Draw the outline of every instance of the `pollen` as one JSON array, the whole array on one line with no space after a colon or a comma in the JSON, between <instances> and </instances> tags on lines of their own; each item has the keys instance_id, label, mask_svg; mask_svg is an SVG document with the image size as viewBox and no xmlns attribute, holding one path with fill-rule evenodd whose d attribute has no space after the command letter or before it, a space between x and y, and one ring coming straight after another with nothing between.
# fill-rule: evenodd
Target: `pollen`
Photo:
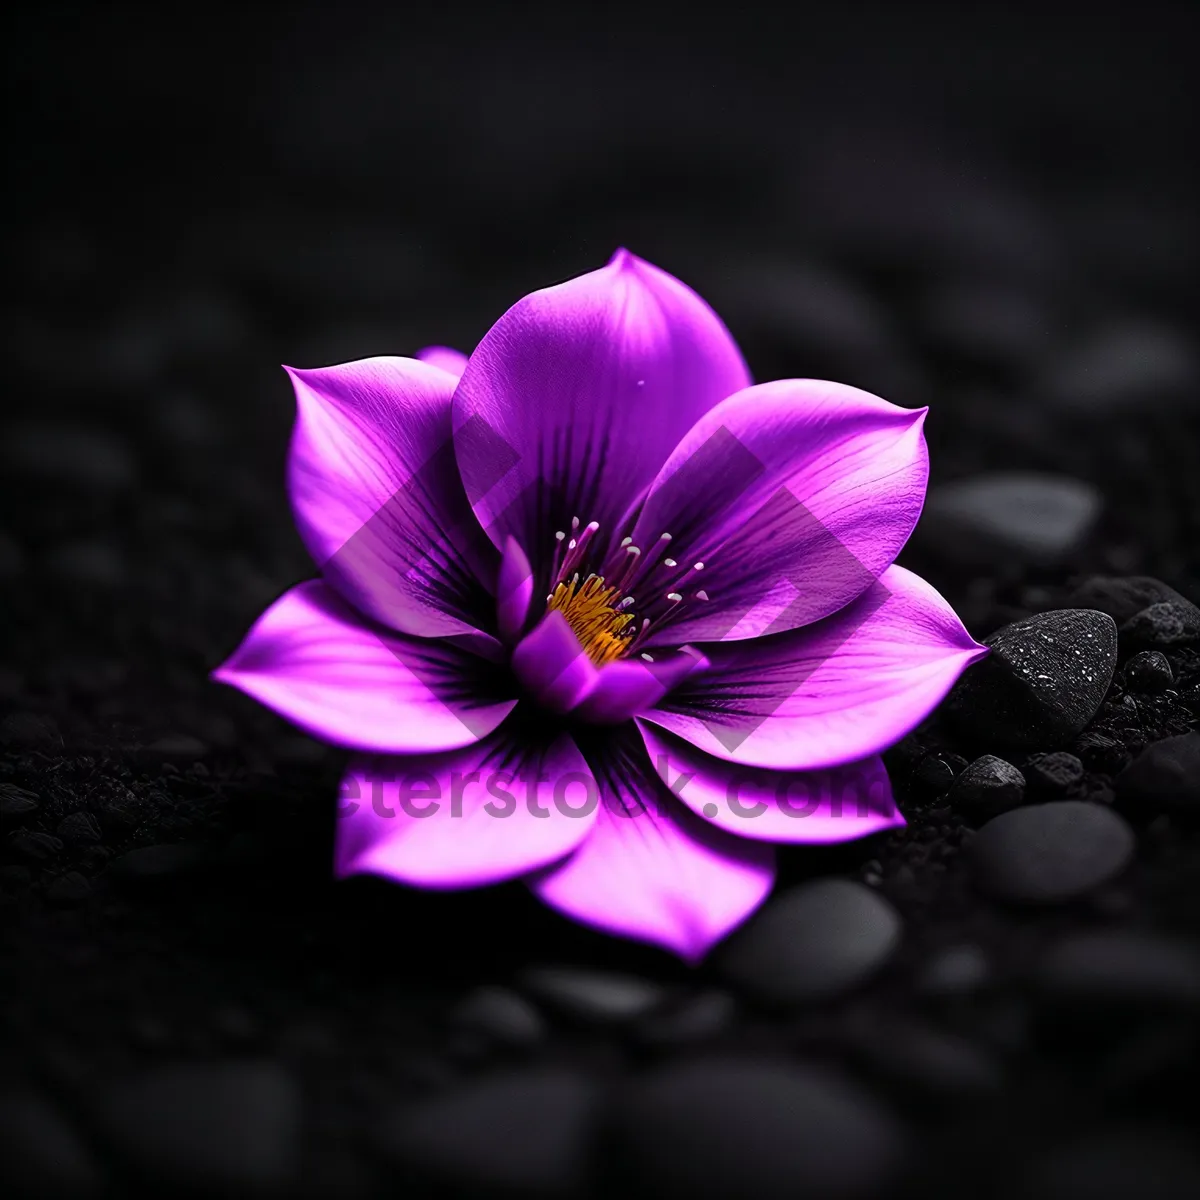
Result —
<instances>
[{"instance_id":1,"label":"pollen","mask_svg":"<svg viewBox=\"0 0 1200 1200\"><path fill-rule=\"evenodd\" d=\"M606 586L603 577L593 574L581 581L577 573L570 580L558 583L548 600L548 611L560 611L591 660L599 667L628 653L633 639L635 617L622 604L622 592L618 587Z\"/></svg>"}]
</instances>

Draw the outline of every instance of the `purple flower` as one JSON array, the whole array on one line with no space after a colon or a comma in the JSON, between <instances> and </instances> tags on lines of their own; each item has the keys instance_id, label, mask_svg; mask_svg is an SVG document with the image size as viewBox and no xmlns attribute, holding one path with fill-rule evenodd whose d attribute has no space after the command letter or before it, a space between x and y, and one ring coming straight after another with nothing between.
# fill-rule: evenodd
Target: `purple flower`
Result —
<instances>
[{"instance_id":1,"label":"purple flower","mask_svg":"<svg viewBox=\"0 0 1200 1200\"><path fill-rule=\"evenodd\" d=\"M984 653L933 588L893 562L919 517L928 473L922 410L905 410L847 385L792 379L753 386L738 348L712 309L678 280L622 250L602 269L525 297L499 319L469 358L446 348L290 373L299 405L289 462L289 492L301 534L323 575L276 600L216 675L323 739L361 752L344 779L336 852L338 874L369 872L430 889L468 887L520 877L546 902L579 921L697 959L760 904L774 881L774 842L837 842L903 824L878 754L930 713L966 666Z\"/></svg>"}]
</instances>

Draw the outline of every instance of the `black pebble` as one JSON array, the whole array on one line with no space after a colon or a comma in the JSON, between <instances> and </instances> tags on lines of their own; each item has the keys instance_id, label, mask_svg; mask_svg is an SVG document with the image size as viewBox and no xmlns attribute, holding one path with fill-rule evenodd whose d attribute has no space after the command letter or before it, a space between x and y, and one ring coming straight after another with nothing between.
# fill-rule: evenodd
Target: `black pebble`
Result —
<instances>
[{"instance_id":1,"label":"black pebble","mask_svg":"<svg viewBox=\"0 0 1200 1200\"><path fill-rule=\"evenodd\" d=\"M1031 788L1045 794L1057 794L1065 792L1080 782L1084 775L1084 766L1078 757L1066 751L1055 751L1031 756L1025 764L1024 775Z\"/></svg>"},{"instance_id":2,"label":"black pebble","mask_svg":"<svg viewBox=\"0 0 1200 1200\"><path fill-rule=\"evenodd\" d=\"M636 1184L638 1194L766 1200L811 1196L837 1200L884 1194L903 1161L904 1137L893 1116L869 1095L840 1075L806 1066L762 1061L715 1059L673 1064L641 1078L613 1105L613 1157L622 1184Z\"/></svg>"},{"instance_id":3,"label":"black pebble","mask_svg":"<svg viewBox=\"0 0 1200 1200\"><path fill-rule=\"evenodd\" d=\"M1075 588L1068 598L1068 603L1071 608L1091 609L1103 612L1111 616L1118 625L1122 625L1135 615L1150 606L1163 601L1188 602L1179 593L1158 579L1147 576L1108 576L1096 575L1086 579Z\"/></svg>"},{"instance_id":4,"label":"black pebble","mask_svg":"<svg viewBox=\"0 0 1200 1200\"><path fill-rule=\"evenodd\" d=\"M941 795L954 783L955 773L948 761L938 755L930 755L922 760L915 773L915 779L925 790L934 795Z\"/></svg>"},{"instance_id":5,"label":"black pebble","mask_svg":"<svg viewBox=\"0 0 1200 1200\"><path fill-rule=\"evenodd\" d=\"M632 1020L654 1009L664 1002L669 993L661 984L639 977L583 968L546 966L526 969L518 977L518 985L561 1016L593 1024L612 1024Z\"/></svg>"},{"instance_id":6,"label":"black pebble","mask_svg":"<svg viewBox=\"0 0 1200 1200\"><path fill-rule=\"evenodd\" d=\"M983 950L977 945L967 943L945 948L927 961L918 972L914 982L918 994L936 1000L973 994L985 986L991 978L990 964Z\"/></svg>"},{"instance_id":7,"label":"black pebble","mask_svg":"<svg viewBox=\"0 0 1200 1200\"><path fill-rule=\"evenodd\" d=\"M786 1005L827 999L841 994L866 981L887 962L899 945L902 929L900 917L890 903L862 885L838 879L824 879L800 885L772 898L746 925L734 933L720 953L720 966L726 976L753 998L769 1005Z\"/></svg>"},{"instance_id":8,"label":"black pebble","mask_svg":"<svg viewBox=\"0 0 1200 1200\"><path fill-rule=\"evenodd\" d=\"M0 743L16 747L34 749L61 746L62 739L57 726L53 719L47 715L25 711L8 714L0 723Z\"/></svg>"},{"instance_id":9,"label":"black pebble","mask_svg":"<svg viewBox=\"0 0 1200 1200\"><path fill-rule=\"evenodd\" d=\"M1170 663L1164 654L1158 651L1148 650L1134 655L1125 666L1126 685L1132 691L1145 694L1156 693L1170 687L1173 681L1173 673Z\"/></svg>"},{"instance_id":10,"label":"black pebble","mask_svg":"<svg viewBox=\"0 0 1200 1200\"><path fill-rule=\"evenodd\" d=\"M161 1186L228 1194L283 1190L295 1177L301 1149L301 1100L295 1081L277 1065L263 1062L243 1061L162 1067L110 1084L97 1092L93 1119L105 1142L139 1180Z\"/></svg>"},{"instance_id":11,"label":"black pebble","mask_svg":"<svg viewBox=\"0 0 1200 1200\"><path fill-rule=\"evenodd\" d=\"M551 1196L575 1193L590 1172L589 1156L598 1104L596 1086L590 1079L562 1069L543 1068L487 1078L386 1116L379 1126L377 1142L381 1154L410 1176L415 1173L425 1182L453 1188L455 1194L478 1189L500 1194Z\"/></svg>"},{"instance_id":12,"label":"black pebble","mask_svg":"<svg viewBox=\"0 0 1200 1200\"><path fill-rule=\"evenodd\" d=\"M733 1024L737 1011L736 1001L729 993L710 987L686 997L664 1010L650 1014L638 1022L634 1030L635 1037L643 1046L663 1049L700 1042L717 1036Z\"/></svg>"},{"instance_id":13,"label":"black pebble","mask_svg":"<svg viewBox=\"0 0 1200 1200\"><path fill-rule=\"evenodd\" d=\"M992 654L969 668L946 700L946 712L967 732L1012 746L1044 747L1076 736L1098 711L1107 692L1117 661L1117 630L1112 618L1098 611L1071 609L1041 613L1004 627L984 640Z\"/></svg>"},{"instance_id":14,"label":"black pebble","mask_svg":"<svg viewBox=\"0 0 1200 1200\"><path fill-rule=\"evenodd\" d=\"M977 883L985 892L1001 900L1031 903L1052 903L1072 900L1089 892L1116 877L1131 862L1136 840L1126 821L1110 809L1082 801L1060 801L1020 808L996 817L981 828L969 847Z\"/></svg>"},{"instance_id":15,"label":"black pebble","mask_svg":"<svg viewBox=\"0 0 1200 1200\"><path fill-rule=\"evenodd\" d=\"M1137 613L1121 626L1121 637L1131 646L1154 648L1161 647L1174 647L1200 640L1200 610L1188 602L1164 601L1152 605Z\"/></svg>"},{"instance_id":16,"label":"black pebble","mask_svg":"<svg viewBox=\"0 0 1200 1200\"><path fill-rule=\"evenodd\" d=\"M1192 731L1152 743L1115 779L1114 786L1118 802L1132 810L1148 813L1169 812L1200 812L1200 731Z\"/></svg>"},{"instance_id":17,"label":"black pebble","mask_svg":"<svg viewBox=\"0 0 1200 1200\"><path fill-rule=\"evenodd\" d=\"M971 815L991 817L1020 805L1023 801L1026 781L1021 771L1007 761L991 755L986 755L975 760L956 778L950 791L950 802L956 808Z\"/></svg>"},{"instance_id":18,"label":"black pebble","mask_svg":"<svg viewBox=\"0 0 1200 1200\"><path fill-rule=\"evenodd\" d=\"M24 817L38 810L40 806L40 798L34 793L10 784L2 784L0 788L0 817L7 819Z\"/></svg>"}]
</instances>

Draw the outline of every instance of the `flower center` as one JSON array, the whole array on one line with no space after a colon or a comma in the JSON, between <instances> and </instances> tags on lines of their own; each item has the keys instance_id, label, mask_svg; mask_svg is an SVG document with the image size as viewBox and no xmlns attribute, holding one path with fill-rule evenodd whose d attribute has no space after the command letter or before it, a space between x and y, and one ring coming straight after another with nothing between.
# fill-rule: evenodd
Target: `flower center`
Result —
<instances>
[{"instance_id":1,"label":"flower center","mask_svg":"<svg viewBox=\"0 0 1200 1200\"><path fill-rule=\"evenodd\" d=\"M644 642L652 625L658 630L679 616L691 600L708 601L705 590L689 590L696 574L705 568L701 561L684 568L666 554L673 536L665 532L646 554L627 537L600 563L593 551L593 542L600 525L593 521L580 530L579 517L574 517L570 533L558 531L547 611L560 611L591 660L599 666L634 653ZM641 653L643 660L654 661L650 653Z\"/></svg>"}]
</instances>

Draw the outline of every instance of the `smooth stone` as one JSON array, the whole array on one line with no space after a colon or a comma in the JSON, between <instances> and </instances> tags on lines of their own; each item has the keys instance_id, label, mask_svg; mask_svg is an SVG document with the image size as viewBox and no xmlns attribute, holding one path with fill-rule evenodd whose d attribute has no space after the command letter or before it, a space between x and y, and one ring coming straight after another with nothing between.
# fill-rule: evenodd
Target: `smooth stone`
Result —
<instances>
[{"instance_id":1,"label":"smooth stone","mask_svg":"<svg viewBox=\"0 0 1200 1200\"><path fill-rule=\"evenodd\" d=\"M1082 1138L1044 1154L1023 1175L1011 1192L1004 1192L1004 1200L1180 1200L1200 1194L1200 1158L1192 1139L1175 1129L1158 1129L1140 1125L1093 1130Z\"/></svg>"},{"instance_id":2,"label":"smooth stone","mask_svg":"<svg viewBox=\"0 0 1200 1200\"><path fill-rule=\"evenodd\" d=\"M770 899L749 922L734 933L719 953L719 965L724 975L754 999L769 1005L790 1005L830 999L863 984L886 964L898 947L902 936L902 920L890 903L863 885L839 879L822 879L796 886Z\"/></svg>"},{"instance_id":3,"label":"smooth stone","mask_svg":"<svg viewBox=\"0 0 1200 1200\"><path fill-rule=\"evenodd\" d=\"M1132 860L1136 838L1126 822L1112 810L1082 801L1067 800L1022 807L994 818L980 829L968 847L977 884L990 895L1001 900L1034 904L1065 902L1084 895L1118 876Z\"/></svg>"},{"instance_id":4,"label":"smooth stone","mask_svg":"<svg viewBox=\"0 0 1200 1200\"><path fill-rule=\"evenodd\" d=\"M904 1157L904 1136L894 1117L870 1095L839 1074L814 1067L753 1060L713 1059L688 1061L665 1066L631 1083L612 1109L612 1152L621 1183L636 1182L640 1194L693 1197L699 1200L752 1197L765 1200L812 1196L841 1200L882 1194L898 1173Z\"/></svg>"},{"instance_id":5,"label":"smooth stone","mask_svg":"<svg viewBox=\"0 0 1200 1200\"><path fill-rule=\"evenodd\" d=\"M1125 672L1126 686L1132 691L1142 694L1154 694L1169 688L1174 680L1171 664L1164 654L1158 651L1146 650L1135 654L1126 665Z\"/></svg>"},{"instance_id":6,"label":"smooth stone","mask_svg":"<svg viewBox=\"0 0 1200 1200\"><path fill-rule=\"evenodd\" d=\"M634 1031L638 1041L647 1048L664 1049L689 1045L716 1037L732 1025L737 1014L737 1003L729 993L715 988L709 988L689 995L667 1009L649 1014L639 1022Z\"/></svg>"},{"instance_id":7,"label":"smooth stone","mask_svg":"<svg viewBox=\"0 0 1200 1200\"><path fill-rule=\"evenodd\" d=\"M1097 713L1106 695L1117 663L1117 629L1112 617L1099 611L1072 609L1037 614L1005 626L983 640L992 653L965 672L946 700L946 712L967 731L979 737L1017 747L1041 748L1066 741L1080 732Z\"/></svg>"},{"instance_id":8,"label":"smooth stone","mask_svg":"<svg viewBox=\"0 0 1200 1200\"><path fill-rule=\"evenodd\" d=\"M1063 410L1088 415L1137 410L1146 407L1166 407L1189 397L1200 383L1200 363L1193 345L1172 329L1142 321L1104 325L1063 354L1047 368L1037 388Z\"/></svg>"},{"instance_id":9,"label":"smooth stone","mask_svg":"<svg viewBox=\"0 0 1200 1200\"><path fill-rule=\"evenodd\" d=\"M1107 613L1118 625L1122 625L1136 614L1154 604L1165 601L1187 602L1182 595L1158 579L1147 576L1111 576L1095 575L1087 578L1074 589L1067 600L1071 608L1091 609Z\"/></svg>"},{"instance_id":10,"label":"smooth stone","mask_svg":"<svg viewBox=\"0 0 1200 1200\"><path fill-rule=\"evenodd\" d=\"M1035 983L1049 998L1060 1003L1200 1011L1200 951L1196 946L1161 934L1115 929L1066 936L1051 946L1035 972Z\"/></svg>"},{"instance_id":11,"label":"smooth stone","mask_svg":"<svg viewBox=\"0 0 1200 1200\"><path fill-rule=\"evenodd\" d=\"M964 1037L939 1030L924 1022L906 1018L886 1018L880 1021L873 1014L869 1020L862 1022L851 1038L850 1050L868 1069L902 1089L906 1093L942 1103L956 1103L998 1091L1003 1074L990 1054Z\"/></svg>"},{"instance_id":12,"label":"smooth stone","mask_svg":"<svg viewBox=\"0 0 1200 1200\"><path fill-rule=\"evenodd\" d=\"M1080 736L1075 743L1074 748L1078 756L1088 769L1111 775L1120 770L1129 763L1130 755L1123 742L1107 735L1094 732L1087 732Z\"/></svg>"},{"instance_id":13,"label":"smooth stone","mask_svg":"<svg viewBox=\"0 0 1200 1200\"><path fill-rule=\"evenodd\" d=\"M949 789L955 780L955 773L951 764L940 755L932 754L922 759L914 774L914 779L928 792L934 795L940 795Z\"/></svg>"},{"instance_id":14,"label":"smooth stone","mask_svg":"<svg viewBox=\"0 0 1200 1200\"><path fill-rule=\"evenodd\" d=\"M1043 566L1058 563L1077 551L1089 535L1103 508L1102 498L1092 485L1070 477L1024 472L987 474L931 488L916 533L916 543L957 562L980 566L1004 566L1015 560Z\"/></svg>"},{"instance_id":15,"label":"smooth stone","mask_svg":"<svg viewBox=\"0 0 1200 1200\"><path fill-rule=\"evenodd\" d=\"M976 993L988 983L991 977L991 969L986 954L979 946L968 943L943 949L925 962L918 972L914 981L917 992L930 999L947 999Z\"/></svg>"},{"instance_id":16,"label":"smooth stone","mask_svg":"<svg viewBox=\"0 0 1200 1200\"><path fill-rule=\"evenodd\" d=\"M1031 789L1046 794L1059 794L1065 792L1082 780L1084 775L1084 766L1078 757L1066 751L1055 751L1035 755L1026 761L1023 773Z\"/></svg>"},{"instance_id":17,"label":"smooth stone","mask_svg":"<svg viewBox=\"0 0 1200 1200\"><path fill-rule=\"evenodd\" d=\"M21 1082L0 1083L0 1183L6 1195L74 1197L78 1200L101 1194L105 1178L92 1151L62 1112L41 1093Z\"/></svg>"},{"instance_id":18,"label":"smooth stone","mask_svg":"<svg viewBox=\"0 0 1200 1200\"><path fill-rule=\"evenodd\" d=\"M1200 731L1192 731L1151 743L1115 779L1114 786L1118 802L1132 810L1147 812L1200 812Z\"/></svg>"},{"instance_id":19,"label":"smooth stone","mask_svg":"<svg viewBox=\"0 0 1200 1200\"><path fill-rule=\"evenodd\" d=\"M28 861L35 862L45 862L59 854L63 848L63 842L58 838L40 831L17 830L8 837L8 845L11 851Z\"/></svg>"},{"instance_id":20,"label":"smooth stone","mask_svg":"<svg viewBox=\"0 0 1200 1200\"><path fill-rule=\"evenodd\" d=\"M280 1191L295 1179L301 1155L301 1097L295 1081L278 1065L267 1062L241 1061L163 1066L107 1085L97 1092L92 1118L113 1153L142 1181L160 1186L234 1194Z\"/></svg>"},{"instance_id":21,"label":"smooth stone","mask_svg":"<svg viewBox=\"0 0 1200 1200\"><path fill-rule=\"evenodd\" d=\"M519 986L561 1016L590 1023L607 1024L631 1021L655 1009L669 997L669 991L659 983L638 977L585 968L543 966L522 970L517 979Z\"/></svg>"},{"instance_id":22,"label":"smooth stone","mask_svg":"<svg viewBox=\"0 0 1200 1200\"><path fill-rule=\"evenodd\" d=\"M449 1018L450 1024L456 1028L477 1033L502 1046L515 1049L529 1049L544 1041L547 1033L546 1023L537 1009L521 996L507 988L496 986L483 986L468 994L452 1011Z\"/></svg>"},{"instance_id":23,"label":"smooth stone","mask_svg":"<svg viewBox=\"0 0 1200 1200\"><path fill-rule=\"evenodd\" d=\"M473 1189L525 1196L576 1195L590 1174L592 1145L599 1105L598 1089L592 1080L560 1068L539 1068L481 1079L385 1117L378 1131L378 1148L387 1160L427 1182L462 1191Z\"/></svg>"},{"instance_id":24,"label":"smooth stone","mask_svg":"<svg viewBox=\"0 0 1200 1200\"><path fill-rule=\"evenodd\" d=\"M1149 648L1178 646L1200 640L1200 609L1186 601L1164 601L1152 605L1136 614L1120 627L1121 637L1131 645Z\"/></svg>"},{"instance_id":25,"label":"smooth stone","mask_svg":"<svg viewBox=\"0 0 1200 1200\"><path fill-rule=\"evenodd\" d=\"M960 280L934 283L924 297L921 307L922 324L928 337L942 350L960 359L990 367L1023 369L1040 359L1047 352L1055 335L1053 309L1036 294L1026 289Z\"/></svg>"},{"instance_id":26,"label":"smooth stone","mask_svg":"<svg viewBox=\"0 0 1200 1200\"><path fill-rule=\"evenodd\" d=\"M1026 782L1022 772L1006 761L995 756L985 755L970 763L955 780L949 794L950 804L968 814L992 816L1020 805L1023 801Z\"/></svg>"}]
</instances>

